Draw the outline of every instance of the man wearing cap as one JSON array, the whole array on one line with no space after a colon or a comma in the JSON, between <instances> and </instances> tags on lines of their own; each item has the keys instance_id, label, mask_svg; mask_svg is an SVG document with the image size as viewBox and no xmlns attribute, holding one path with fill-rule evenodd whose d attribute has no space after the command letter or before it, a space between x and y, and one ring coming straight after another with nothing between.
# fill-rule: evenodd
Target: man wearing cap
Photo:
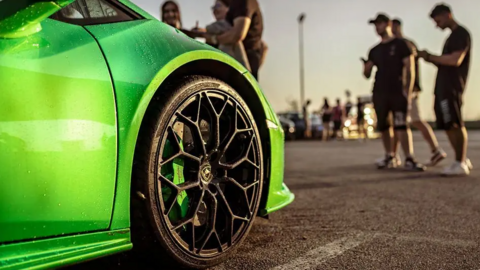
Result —
<instances>
[{"instance_id":1,"label":"man wearing cap","mask_svg":"<svg viewBox=\"0 0 480 270\"><path fill-rule=\"evenodd\" d=\"M447 157L446 153L439 147L437 139L430 125L421 118L419 109L418 98L421 90L419 68L417 53L417 47L414 42L404 37L402 29L402 23L400 19L396 18L392 20L392 32L396 38L403 39L408 45L415 56L415 79L411 102L410 115L412 125L420 131L430 147L432 152L431 158L429 162L429 166L434 166ZM396 157L399 141L399 137L394 135L393 151Z\"/></svg>"},{"instance_id":2,"label":"man wearing cap","mask_svg":"<svg viewBox=\"0 0 480 270\"><path fill-rule=\"evenodd\" d=\"M438 56L425 51L419 51L418 55L426 61L435 65L438 67L435 89L435 101L434 105L435 109L437 128L444 129L455 152L456 160L453 164L445 169L442 174L448 176L459 176L468 175L473 167L470 161L467 157L467 132L462 118L461 109L463 101L463 94L468 76L470 63L471 37L469 31L454 20L450 7L443 4L436 5L429 16L435 21L438 28L444 30L449 28L451 33L444 46L442 55Z\"/></svg>"},{"instance_id":3,"label":"man wearing cap","mask_svg":"<svg viewBox=\"0 0 480 270\"><path fill-rule=\"evenodd\" d=\"M410 99L414 84L415 68L414 66L415 60L411 50L407 44L403 39L395 38L392 32L392 22L386 14L378 14L376 18L368 22L374 24L376 29L377 34L381 37L381 42L371 49L368 56L368 60L362 59L364 63L364 77L370 78L374 65L377 69L373 89L373 100L378 120L377 125L378 130L382 133L382 138L386 154L384 162L376 164L379 169L397 167L397 162L393 153L392 136L390 132L389 114L393 114L393 127L399 138L406 158L405 163L405 168L414 171L425 171L425 166L415 161L413 153L412 136L408 121L408 111Z\"/></svg>"}]
</instances>

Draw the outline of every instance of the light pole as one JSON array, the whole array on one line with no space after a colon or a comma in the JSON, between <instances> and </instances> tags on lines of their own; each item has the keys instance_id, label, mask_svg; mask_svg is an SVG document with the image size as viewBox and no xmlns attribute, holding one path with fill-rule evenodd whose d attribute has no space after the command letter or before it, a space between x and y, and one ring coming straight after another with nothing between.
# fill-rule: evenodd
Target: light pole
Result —
<instances>
[{"instance_id":1,"label":"light pole","mask_svg":"<svg viewBox=\"0 0 480 270\"><path fill-rule=\"evenodd\" d=\"M306 13L301 13L298 18L299 28L299 43L300 63L300 102L302 110L303 110L303 106L305 106L305 95L304 68L304 46L303 27L303 23L306 17Z\"/></svg>"}]
</instances>

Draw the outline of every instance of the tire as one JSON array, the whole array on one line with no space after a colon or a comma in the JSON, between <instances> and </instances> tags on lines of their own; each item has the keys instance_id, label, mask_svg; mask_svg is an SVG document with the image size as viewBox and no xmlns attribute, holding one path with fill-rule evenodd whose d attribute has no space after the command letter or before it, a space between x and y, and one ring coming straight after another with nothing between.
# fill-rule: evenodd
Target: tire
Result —
<instances>
[{"instance_id":1,"label":"tire","mask_svg":"<svg viewBox=\"0 0 480 270\"><path fill-rule=\"evenodd\" d=\"M141 128L136 150L132 180L131 205L132 237L134 252L149 261L155 261L162 267L203 269L222 263L230 257L246 237L252 225L259 206L262 192L264 168L260 135L252 114L246 104L237 92L225 83L214 78L197 76L188 76L163 88L150 104ZM217 129L213 123L219 123Z\"/></svg>"}]
</instances>

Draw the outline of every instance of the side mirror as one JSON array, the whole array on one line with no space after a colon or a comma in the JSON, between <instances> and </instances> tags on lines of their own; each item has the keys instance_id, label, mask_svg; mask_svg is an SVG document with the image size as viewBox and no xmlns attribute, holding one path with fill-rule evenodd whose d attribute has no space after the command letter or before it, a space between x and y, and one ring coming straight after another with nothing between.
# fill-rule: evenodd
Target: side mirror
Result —
<instances>
[{"instance_id":1,"label":"side mirror","mask_svg":"<svg viewBox=\"0 0 480 270\"><path fill-rule=\"evenodd\" d=\"M34 0L0 0L0 38L18 38L34 34L42 30L40 23L51 15L75 0L54 0L50 1Z\"/></svg>"}]
</instances>

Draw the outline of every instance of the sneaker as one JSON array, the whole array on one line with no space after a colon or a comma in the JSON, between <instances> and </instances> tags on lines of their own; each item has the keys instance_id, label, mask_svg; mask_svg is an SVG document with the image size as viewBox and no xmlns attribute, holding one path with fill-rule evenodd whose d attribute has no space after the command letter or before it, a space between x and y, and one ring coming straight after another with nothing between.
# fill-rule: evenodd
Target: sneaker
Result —
<instances>
[{"instance_id":1,"label":"sneaker","mask_svg":"<svg viewBox=\"0 0 480 270\"><path fill-rule=\"evenodd\" d=\"M473 170L473 166L470 159L467 158L465 163L466 163L467 166L470 171Z\"/></svg>"},{"instance_id":2,"label":"sneaker","mask_svg":"<svg viewBox=\"0 0 480 270\"><path fill-rule=\"evenodd\" d=\"M427 162L428 166L435 166L446 158L447 156L446 152L442 151L444 150L440 148L433 152L431 159Z\"/></svg>"},{"instance_id":3,"label":"sneaker","mask_svg":"<svg viewBox=\"0 0 480 270\"><path fill-rule=\"evenodd\" d=\"M379 160L377 160L376 164L378 169L384 169L388 168L388 169L392 168L396 168L397 167L396 165L395 158L389 155L386 155L383 159Z\"/></svg>"},{"instance_id":4,"label":"sneaker","mask_svg":"<svg viewBox=\"0 0 480 270\"><path fill-rule=\"evenodd\" d=\"M397 154L395 158L393 158L392 162L394 163L395 167L400 167L402 165L402 161L399 155ZM387 158L383 157L378 159L375 162L376 165L379 166L380 166L380 165L385 163L385 159Z\"/></svg>"},{"instance_id":5,"label":"sneaker","mask_svg":"<svg viewBox=\"0 0 480 270\"><path fill-rule=\"evenodd\" d=\"M417 162L413 159L411 158L407 158L405 161L405 169L409 171L425 171L426 169L426 167L422 164Z\"/></svg>"},{"instance_id":6,"label":"sneaker","mask_svg":"<svg viewBox=\"0 0 480 270\"><path fill-rule=\"evenodd\" d=\"M470 171L466 162L460 162L456 161L450 166L445 168L443 172L442 173L443 176L466 176L470 174Z\"/></svg>"}]
</instances>

